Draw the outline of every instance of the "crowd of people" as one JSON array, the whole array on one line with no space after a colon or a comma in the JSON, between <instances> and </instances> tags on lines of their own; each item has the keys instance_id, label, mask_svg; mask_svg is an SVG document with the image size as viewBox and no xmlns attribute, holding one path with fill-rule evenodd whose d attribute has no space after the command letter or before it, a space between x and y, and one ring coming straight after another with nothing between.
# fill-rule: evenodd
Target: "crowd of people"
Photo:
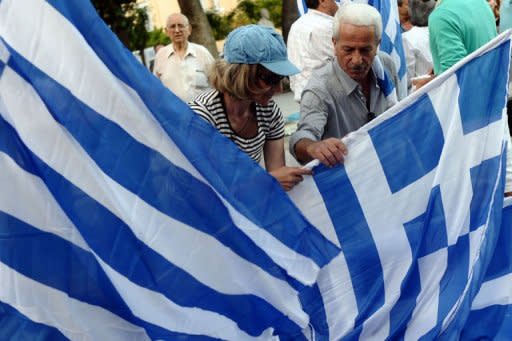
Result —
<instances>
[{"instance_id":1,"label":"crowd of people","mask_svg":"<svg viewBox=\"0 0 512 341\"><path fill-rule=\"evenodd\" d=\"M381 15L374 7L345 0L338 4L333 0L306 0L308 11L291 26L286 45L280 34L270 25L247 25L234 30L227 36L221 58L216 61L204 47L188 41L192 29L186 17L180 14L171 14L167 21L166 32L173 43L160 49L156 55L153 72L174 93L189 104L197 114L231 140L243 151L258 163L263 158L266 169L288 191L311 172L303 167L286 167L284 153L284 117L272 97L283 89L282 79L289 76L294 98L300 105L300 120L289 142L290 153L302 164L315 159L330 167L343 162L348 151L341 138L364 125L394 105L402 96L393 92L398 79L396 67L389 56L378 51L383 29ZM407 63L408 91L413 92L495 37L500 23L499 2L483 0L397 0L405 54ZM512 195L512 157L508 157L506 195Z\"/></svg>"}]
</instances>

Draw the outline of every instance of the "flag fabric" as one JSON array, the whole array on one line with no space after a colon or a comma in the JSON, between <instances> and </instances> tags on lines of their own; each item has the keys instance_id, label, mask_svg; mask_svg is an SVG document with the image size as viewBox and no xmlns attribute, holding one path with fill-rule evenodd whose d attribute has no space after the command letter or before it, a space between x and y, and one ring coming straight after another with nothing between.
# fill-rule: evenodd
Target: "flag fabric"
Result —
<instances>
[{"instance_id":1,"label":"flag fabric","mask_svg":"<svg viewBox=\"0 0 512 341\"><path fill-rule=\"evenodd\" d=\"M273 334L296 339L309 324L309 316L300 303L302 291L315 282L320 270L340 251L303 217L274 179L173 95L126 50L99 17L90 2L79 0L1 0L0 6L0 152L2 193L0 201L0 279L1 322L14 327L0 329L0 339L38 339L39 335L75 339L108 340L196 338L201 339L269 339Z\"/></svg>"},{"instance_id":2,"label":"flag fabric","mask_svg":"<svg viewBox=\"0 0 512 341\"><path fill-rule=\"evenodd\" d=\"M461 335L469 315L474 316L483 303L471 304L477 292L492 284L481 284L493 277L484 277L496 249L510 256L510 244L507 238L499 238L503 205L505 144L504 132L506 99L510 53L510 33L495 40L462 61L429 84L345 139L349 153L344 166L333 169L318 166L313 177L293 190L291 195L307 218L344 251L332 263L322 270L317 284L324 302L325 322L314 325L320 335L333 340L342 339L380 340L401 338L409 340L444 338L456 339ZM503 309L507 309L510 302L512 283L508 267L498 274L503 277ZM492 320L481 327L492 332L495 327ZM503 229L510 233L510 220L504 219ZM502 261L506 259L502 254L495 257ZM306 186L309 197L303 198Z\"/></svg>"},{"instance_id":3,"label":"flag fabric","mask_svg":"<svg viewBox=\"0 0 512 341\"><path fill-rule=\"evenodd\" d=\"M483 335L509 335L511 322L511 202L503 202L505 140L503 136L508 62L510 58L510 32L502 35L344 140L350 150L345 165L329 169L316 165L314 173L287 195L269 175L162 86L114 37L88 2L76 0L0 0L0 16L0 210L0 339L161 340L191 339L260 340L293 340L478 338ZM487 313L495 317L491 321L480 318Z\"/></svg>"},{"instance_id":4,"label":"flag fabric","mask_svg":"<svg viewBox=\"0 0 512 341\"><path fill-rule=\"evenodd\" d=\"M381 15L382 19L383 29L381 41L379 48L380 52L388 54L394 62L398 78L398 84L395 84L396 90L396 97L400 100L406 97L408 92L407 83L407 67L403 45L401 30L398 14L397 2L394 0L344 0L336 2L342 4L350 1L369 4L377 9ZM306 13L308 8L305 0L297 0L297 7L300 15ZM377 77L383 82L388 81L383 77L378 74Z\"/></svg>"},{"instance_id":5,"label":"flag fabric","mask_svg":"<svg viewBox=\"0 0 512 341\"><path fill-rule=\"evenodd\" d=\"M506 340L511 338L512 334L512 254L511 250L512 240L512 198L507 198L504 205L501 228L499 232L498 242L482 285L472 304L471 311L460 339L475 340Z\"/></svg>"}]
</instances>

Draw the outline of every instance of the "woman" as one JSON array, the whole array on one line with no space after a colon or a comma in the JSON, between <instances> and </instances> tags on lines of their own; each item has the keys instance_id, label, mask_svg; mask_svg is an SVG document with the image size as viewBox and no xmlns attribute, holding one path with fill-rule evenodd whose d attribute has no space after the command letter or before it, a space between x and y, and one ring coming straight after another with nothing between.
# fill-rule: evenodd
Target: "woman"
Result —
<instances>
[{"instance_id":1,"label":"woman","mask_svg":"<svg viewBox=\"0 0 512 341\"><path fill-rule=\"evenodd\" d=\"M202 93L189 103L192 109L236 144L243 151L258 163L264 155L265 165L268 172L276 178L285 190L289 190L303 179L303 175L310 174L310 170L285 166L284 145L284 121L282 113L272 99L274 94L282 91L282 78L300 72L288 59L285 45L281 36L271 28L258 25L247 25L239 28L230 33L225 41L223 58L217 61L210 75L210 82L214 89Z\"/></svg>"}]
</instances>

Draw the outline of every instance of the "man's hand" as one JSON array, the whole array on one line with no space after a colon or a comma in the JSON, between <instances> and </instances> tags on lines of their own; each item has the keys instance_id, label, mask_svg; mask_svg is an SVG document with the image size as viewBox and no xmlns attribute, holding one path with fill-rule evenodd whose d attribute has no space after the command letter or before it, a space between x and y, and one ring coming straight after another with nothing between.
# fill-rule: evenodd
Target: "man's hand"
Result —
<instances>
[{"instance_id":1,"label":"man's hand","mask_svg":"<svg viewBox=\"0 0 512 341\"><path fill-rule=\"evenodd\" d=\"M301 162L306 162L317 159L326 166L331 167L344 162L344 158L348 152L346 146L339 139L333 138L328 138L328 139L316 142L308 139L303 139L297 142L295 149L297 157Z\"/></svg>"}]
</instances>

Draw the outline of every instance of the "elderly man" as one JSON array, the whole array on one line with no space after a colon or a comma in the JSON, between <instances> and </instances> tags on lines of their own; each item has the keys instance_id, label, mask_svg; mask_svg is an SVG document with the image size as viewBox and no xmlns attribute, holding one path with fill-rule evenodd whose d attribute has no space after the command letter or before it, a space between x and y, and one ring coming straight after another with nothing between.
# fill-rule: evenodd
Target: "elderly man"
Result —
<instances>
[{"instance_id":1,"label":"elderly man","mask_svg":"<svg viewBox=\"0 0 512 341\"><path fill-rule=\"evenodd\" d=\"M339 139L348 133L361 127L376 115L381 113L395 103L385 95L383 85L378 81L376 73L377 66L374 62L381 37L382 29L382 21L380 15L374 7L365 4L351 3L341 7L334 18L333 37L334 50L336 58L321 68L315 71L303 93L301 101L301 117L298 124L298 129L292 136L290 140L290 152L301 162L306 162L318 158L324 165L332 166L343 161L346 149Z\"/></svg>"},{"instance_id":2,"label":"elderly man","mask_svg":"<svg viewBox=\"0 0 512 341\"><path fill-rule=\"evenodd\" d=\"M160 49L156 54L153 72L162 82L166 86L175 94L183 100L187 102L192 100L200 93L209 87L207 75L208 71L214 62L214 59L207 49L200 45L189 42L188 39L191 33L191 28L187 17L181 14L177 13L169 16L167 20L166 28L166 32L172 43Z\"/></svg>"},{"instance_id":3,"label":"elderly man","mask_svg":"<svg viewBox=\"0 0 512 341\"><path fill-rule=\"evenodd\" d=\"M289 58L298 68L302 70L298 75L290 76L290 87L294 94L294 99L299 102L304 88L311 75L312 70L320 67L333 57L332 36L333 17L339 7L334 0L306 0L306 4L309 9L307 13L302 16L293 23L290 29L287 42L287 46Z\"/></svg>"}]
</instances>

